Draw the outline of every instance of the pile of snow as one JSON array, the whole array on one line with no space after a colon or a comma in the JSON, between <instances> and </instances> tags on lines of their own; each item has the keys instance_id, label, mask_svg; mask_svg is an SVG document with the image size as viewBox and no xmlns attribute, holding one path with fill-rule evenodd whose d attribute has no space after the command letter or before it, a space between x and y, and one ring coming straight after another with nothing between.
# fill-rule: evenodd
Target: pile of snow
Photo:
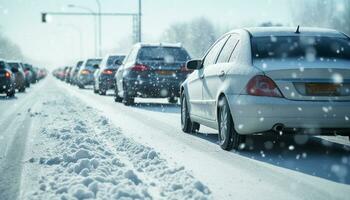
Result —
<instances>
[{"instance_id":1,"label":"pile of snow","mask_svg":"<svg viewBox=\"0 0 350 200\"><path fill-rule=\"evenodd\" d=\"M38 168L38 186L32 190L23 195L30 199L131 199L212 199L211 193L207 186L195 178L183 167L172 164L163 159L158 152L153 149L140 144L125 136L104 117L99 115L96 111L70 96L50 95L49 99L43 102L43 110L40 115L34 115L41 121L40 134L44 141L37 141L35 146L41 146L45 151L38 157L30 158L28 163Z\"/></svg>"}]
</instances>

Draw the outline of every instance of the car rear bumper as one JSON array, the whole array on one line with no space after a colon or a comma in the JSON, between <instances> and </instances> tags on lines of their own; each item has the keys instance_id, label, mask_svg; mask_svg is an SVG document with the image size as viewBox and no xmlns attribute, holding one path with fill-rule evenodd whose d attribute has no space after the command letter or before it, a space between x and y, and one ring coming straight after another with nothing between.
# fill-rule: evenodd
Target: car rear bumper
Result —
<instances>
[{"instance_id":1,"label":"car rear bumper","mask_svg":"<svg viewBox=\"0 0 350 200\"><path fill-rule=\"evenodd\" d=\"M152 81L130 80L124 80L124 82L127 88L128 94L132 96L137 96L154 98L175 97L179 97L180 95L180 86L182 82L177 80L175 81Z\"/></svg>"},{"instance_id":2,"label":"car rear bumper","mask_svg":"<svg viewBox=\"0 0 350 200\"><path fill-rule=\"evenodd\" d=\"M110 76L112 77L108 77L102 76L100 78L99 84L100 84L99 88L100 86L100 89L108 90L109 89L113 89L115 88L115 84L114 77Z\"/></svg>"},{"instance_id":3,"label":"car rear bumper","mask_svg":"<svg viewBox=\"0 0 350 200\"><path fill-rule=\"evenodd\" d=\"M236 131L241 134L248 134L268 132L273 131L277 124L283 128L283 131L295 133L302 133L319 135L322 134L332 134L336 133L350 135L350 102L346 102L296 101L280 98L258 97L246 95L230 95L228 98L235 126Z\"/></svg>"},{"instance_id":4,"label":"car rear bumper","mask_svg":"<svg viewBox=\"0 0 350 200\"><path fill-rule=\"evenodd\" d=\"M11 91L13 89L13 85L10 81L4 80L0 80L0 93L5 93Z\"/></svg>"},{"instance_id":5,"label":"car rear bumper","mask_svg":"<svg viewBox=\"0 0 350 200\"><path fill-rule=\"evenodd\" d=\"M93 85L94 83L94 79L93 75L80 75L79 74L78 79L79 84L84 85Z\"/></svg>"}]
</instances>

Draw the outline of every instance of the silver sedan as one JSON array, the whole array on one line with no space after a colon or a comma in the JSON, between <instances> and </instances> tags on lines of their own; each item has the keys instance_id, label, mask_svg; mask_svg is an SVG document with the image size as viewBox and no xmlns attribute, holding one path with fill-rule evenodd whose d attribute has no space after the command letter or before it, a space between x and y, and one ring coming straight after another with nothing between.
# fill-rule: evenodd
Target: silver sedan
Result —
<instances>
[{"instance_id":1,"label":"silver sedan","mask_svg":"<svg viewBox=\"0 0 350 200\"><path fill-rule=\"evenodd\" d=\"M219 143L224 150L238 149L244 145L245 136L250 134L273 133L309 134L314 135L350 135L350 40L348 36L335 30L311 28L295 28L279 27L277 28L255 28L235 30L228 33L218 39L201 60L192 60L187 63L187 68L195 70L181 86L181 122L183 131L188 133L197 131L201 124L219 130Z\"/></svg>"}]
</instances>

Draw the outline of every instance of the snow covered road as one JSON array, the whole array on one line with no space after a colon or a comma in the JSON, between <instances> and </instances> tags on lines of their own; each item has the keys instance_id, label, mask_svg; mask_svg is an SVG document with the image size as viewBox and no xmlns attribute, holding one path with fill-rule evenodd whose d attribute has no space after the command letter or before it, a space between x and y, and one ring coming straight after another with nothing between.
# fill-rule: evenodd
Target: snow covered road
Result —
<instances>
[{"instance_id":1,"label":"snow covered road","mask_svg":"<svg viewBox=\"0 0 350 200\"><path fill-rule=\"evenodd\" d=\"M39 199L104 198L109 199L126 197L144 199L316 199L347 199L350 192L350 143L342 137L328 139L297 137L282 137L278 138L255 136L248 139L251 149L240 152L224 152L216 143L217 137L214 130L202 127L200 133L191 135L185 134L180 129L179 107L165 103L163 100L137 100L138 104L130 108L114 102L112 96L96 96L90 89L80 90L49 77L27 93L10 100L0 97L0 110L6 110L0 114L0 164L0 192L2 199Z\"/></svg>"}]
</instances>

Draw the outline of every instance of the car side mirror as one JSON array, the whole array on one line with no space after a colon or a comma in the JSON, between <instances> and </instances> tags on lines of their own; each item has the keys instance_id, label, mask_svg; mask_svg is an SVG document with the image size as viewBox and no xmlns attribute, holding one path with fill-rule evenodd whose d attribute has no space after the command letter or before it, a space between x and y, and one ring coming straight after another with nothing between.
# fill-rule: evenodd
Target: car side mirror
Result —
<instances>
[{"instance_id":1,"label":"car side mirror","mask_svg":"<svg viewBox=\"0 0 350 200\"><path fill-rule=\"evenodd\" d=\"M203 66L202 60L191 60L186 63L186 68L190 70L197 70L202 68Z\"/></svg>"},{"instance_id":2,"label":"car side mirror","mask_svg":"<svg viewBox=\"0 0 350 200\"><path fill-rule=\"evenodd\" d=\"M95 69L99 69L99 65L98 64L94 64L96 65L93 65L94 70Z\"/></svg>"},{"instance_id":3,"label":"car side mirror","mask_svg":"<svg viewBox=\"0 0 350 200\"><path fill-rule=\"evenodd\" d=\"M116 60L115 60L114 64L116 65L114 66L118 66L122 65L122 61L118 59Z\"/></svg>"},{"instance_id":4,"label":"car side mirror","mask_svg":"<svg viewBox=\"0 0 350 200\"><path fill-rule=\"evenodd\" d=\"M20 72L19 71L19 69L17 68L13 68L10 70L14 73Z\"/></svg>"}]
</instances>

